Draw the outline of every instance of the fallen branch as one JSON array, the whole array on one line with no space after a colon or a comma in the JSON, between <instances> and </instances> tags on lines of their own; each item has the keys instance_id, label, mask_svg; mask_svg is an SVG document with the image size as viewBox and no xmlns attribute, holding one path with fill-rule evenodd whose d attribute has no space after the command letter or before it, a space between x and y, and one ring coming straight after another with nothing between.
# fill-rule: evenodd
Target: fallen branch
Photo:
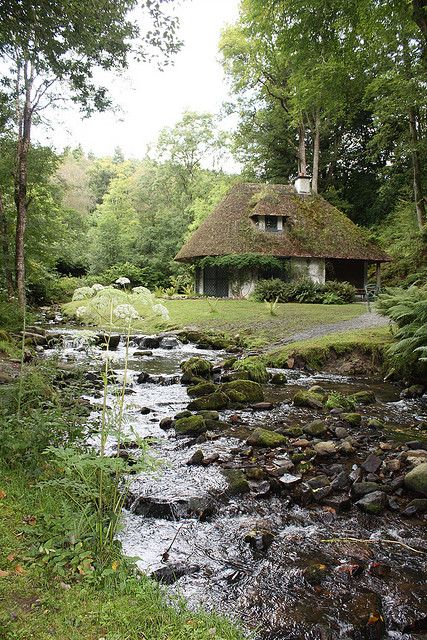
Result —
<instances>
[{"instance_id":1,"label":"fallen branch","mask_svg":"<svg viewBox=\"0 0 427 640\"><path fill-rule=\"evenodd\" d=\"M419 554L427 555L426 552L412 547L402 542L394 540L386 539L361 539L349 537L350 538L340 538L324 539L320 541L323 543L352 542L355 543L380 544L382 543L387 544L395 544L403 547L409 550Z\"/></svg>"}]
</instances>

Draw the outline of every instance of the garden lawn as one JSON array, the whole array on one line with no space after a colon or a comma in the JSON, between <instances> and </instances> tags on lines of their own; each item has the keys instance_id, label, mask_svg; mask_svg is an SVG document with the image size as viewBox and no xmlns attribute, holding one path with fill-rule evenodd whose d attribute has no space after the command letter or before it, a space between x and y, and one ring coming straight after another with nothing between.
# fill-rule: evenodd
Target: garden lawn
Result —
<instances>
[{"instance_id":1,"label":"garden lawn","mask_svg":"<svg viewBox=\"0 0 427 640\"><path fill-rule=\"evenodd\" d=\"M270 312L270 307L265 303L246 300L220 299L215 300L201 299L160 300L168 309L170 316L170 323L160 323L158 317L149 316L133 322L132 328L151 334L161 330L186 328L233 334L238 333L245 337L249 346L260 346L289 337L296 333L320 325L335 323L355 318L368 310L364 304L333 305L288 303L276 305L273 316ZM83 303L75 300L62 306L66 315L73 316L77 308ZM98 326L105 326L105 321L93 315L88 319Z\"/></svg>"}]
</instances>

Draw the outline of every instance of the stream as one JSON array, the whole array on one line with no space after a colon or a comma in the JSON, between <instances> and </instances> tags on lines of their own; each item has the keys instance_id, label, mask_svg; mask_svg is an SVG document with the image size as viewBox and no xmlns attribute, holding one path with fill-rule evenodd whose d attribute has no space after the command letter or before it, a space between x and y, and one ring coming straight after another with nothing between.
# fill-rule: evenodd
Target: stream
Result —
<instances>
[{"instance_id":1,"label":"stream","mask_svg":"<svg viewBox=\"0 0 427 640\"><path fill-rule=\"evenodd\" d=\"M402 516L402 510L387 508L381 516L368 515L353 505L343 510L320 502L306 505L290 491L278 491L255 471L261 467L272 471L289 466L289 454L281 448L253 452L242 439L239 429L249 430L256 426L304 425L319 416L313 409L295 407L291 402L294 392L317 385L345 394L368 389L375 391L377 403L356 409L362 414L380 419L387 428L425 428L427 417L426 396L415 400L401 399L399 386L373 378L351 377L286 369L287 384L281 386L265 385L265 398L275 406L269 411L246 409L221 411L221 420L235 425L235 429L194 438L175 435L174 429L160 429L160 421L186 409L189 401L186 388L180 381L180 362L196 354L216 364L224 360L225 352L202 350L171 337L156 348L141 347L142 336L133 336L129 354L125 408L125 428L130 441L134 432L150 442L150 453L159 462L155 471L134 477L124 513L120 539L126 555L137 559L138 568L167 585L171 593L183 595L191 608L202 606L241 621L248 632L253 632L257 640L392 638L402 640L427 638L427 562L426 515ZM45 357L55 356L68 366L80 366L95 378L107 354L92 344L90 332L64 328L48 330L51 337L58 337L56 346L44 350ZM349 462L326 458L316 472L332 477L343 472L354 473L366 457L366 446L387 453L393 445L386 432L379 437L364 433ZM225 469L245 468L250 490L240 495L229 495ZM117 382L124 376L125 347L123 338L109 355ZM102 399L99 390L86 397L91 407L89 423L98 423ZM203 451L204 465L186 464L198 450ZM278 475L283 486L293 483L292 471ZM142 370L151 376L152 382L137 382ZM116 400L113 384L107 401L112 408ZM116 446L112 439L108 444L112 452Z\"/></svg>"}]
</instances>

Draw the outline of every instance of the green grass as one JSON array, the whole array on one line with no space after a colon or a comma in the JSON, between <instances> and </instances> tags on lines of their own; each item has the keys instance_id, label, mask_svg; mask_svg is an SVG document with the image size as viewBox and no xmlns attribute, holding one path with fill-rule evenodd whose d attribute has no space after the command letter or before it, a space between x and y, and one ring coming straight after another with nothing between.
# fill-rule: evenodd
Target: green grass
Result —
<instances>
[{"instance_id":1,"label":"green grass","mask_svg":"<svg viewBox=\"0 0 427 640\"><path fill-rule=\"evenodd\" d=\"M170 313L170 323L160 323L158 318L150 316L134 322L133 328L149 333L170 328L180 329L185 328L200 330L225 332L231 334L238 333L246 337L250 346L261 345L288 337L293 334L321 324L326 324L353 319L366 311L365 305L359 304L340 305L300 304L294 303L278 304L272 316L264 303L247 300L219 299L214 301L205 299L186 299L184 300L161 300ZM64 312L71 317L83 303L76 301L63 305ZM101 318L93 317L90 319L101 327L103 323ZM144 310L135 305L142 314Z\"/></svg>"},{"instance_id":2,"label":"green grass","mask_svg":"<svg viewBox=\"0 0 427 640\"><path fill-rule=\"evenodd\" d=\"M125 578L113 586L103 587L83 580L70 585L50 576L44 568L30 559L30 554L37 541L34 532L42 515L54 515L59 506L47 491L42 492L32 484L22 471L9 470L0 464L0 583L0 640L101 640L211 640L213 636L219 640L240 640L244 635L231 623L213 614L190 612L183 603L177 599L172 606L167 603L164 590L147 578L136 579L131 577Z\"/></svg>"},{"instance_id":3,"label":"green grass","mask_svg":"<svg viewBox=\"0 0 427 640\"><path fill-rule=\"evenodd\" d=\"M391 343L393 339L389 329L385 327L355 330L331 334L317 338L301 341L292 342L280 348L271 351L263 358L268 366L285 367L288 359L292 355L299 355L311 369L318 369L322 368L332 353L341 356L355 352L366 354L381 361L384 356L384 348Z\"/></svg>"}]
</instances>

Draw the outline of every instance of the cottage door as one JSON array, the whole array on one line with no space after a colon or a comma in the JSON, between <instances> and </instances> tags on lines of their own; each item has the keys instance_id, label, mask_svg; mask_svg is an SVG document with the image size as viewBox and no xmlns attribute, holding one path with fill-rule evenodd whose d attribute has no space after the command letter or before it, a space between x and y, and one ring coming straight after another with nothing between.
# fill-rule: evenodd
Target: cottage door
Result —
<instances>
[{"instance_id":1,"label":"cottage door","mask_svg":"<svg viewBox=\"0 0 427 640\"><path fill-rule=\"evenodd\" d=\"M229 287L229 282L228 273L226 269L219 267L214 267L205 267L203 274L203 291L204 295L215 297L228 297Z\"/></svg>"}]
</instances>

